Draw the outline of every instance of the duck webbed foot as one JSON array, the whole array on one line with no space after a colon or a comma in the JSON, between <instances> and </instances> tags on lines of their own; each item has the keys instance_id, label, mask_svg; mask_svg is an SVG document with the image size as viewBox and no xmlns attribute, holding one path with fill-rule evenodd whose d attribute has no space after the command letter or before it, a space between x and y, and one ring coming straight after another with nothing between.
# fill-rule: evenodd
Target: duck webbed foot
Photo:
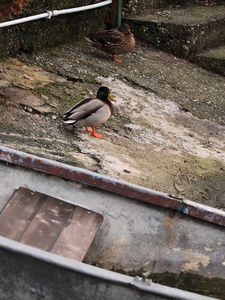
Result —
<instances>
[{"instance_id":1,"label":"duck webbed foot","mask_svg":"<svg viewBox=\"0 0 225 300\"><path fill-rule=\"evenodd\" d=\"M90 132L92 135L93 136L97 138L103 139L103 135L97 133L95 129L95 126L92 126L92 129L89 129L86 125L85 128L86 132Z\"/></svg>"},{"instance_id":2,"label":"duck webbed foot","mask_svg":"<svg viewBox=\"0 0 225 300\"><path fill-rule=\"evenodd\" d=\"M115 55L111 55L113 56L113 59L115 62L122 63L122 61L117 59L116 59Z\"/></svg>"}]
</instances>

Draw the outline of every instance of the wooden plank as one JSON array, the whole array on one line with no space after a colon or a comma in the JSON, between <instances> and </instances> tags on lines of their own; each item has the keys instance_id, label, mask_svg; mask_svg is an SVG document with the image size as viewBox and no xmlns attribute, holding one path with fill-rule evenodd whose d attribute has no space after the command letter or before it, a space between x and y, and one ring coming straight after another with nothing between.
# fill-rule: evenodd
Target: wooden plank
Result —
<instances>
[{"instance_id":1,"label":"wooden plank","mask_svg":"<svg viewBox=\"0 0 225 300\"><path fill-rule=\"evenodd\" d=\"M58 199L45 195L43 195L45 202L35 216L27 229L23 235L20 241L21 242L30 246L36 247L42 250L50 251L52 247L55 243L64 227L65 224L70 217L76 207L74 205L64 202L63 202Z\"/></svg>"},{"instance_id":2,"label":"wooden plank","mask_svg":"<svg viewBox=\"0 0 225 300\"><path fill-rule=\"evenodd\" d=\"M16 190L10 201L5 206L0 214L0 235L14 240L19 241L29 225L35 215L42 205L43 203L43 199L41 199L39 194L25 188L21 187L17 190Z\"/></svg>"},{"instance_id":3,"label":"wooden plank","mask_svg":"<svg viewBox=\"0 0 225 300\"><path fill-rule=\"evenodd\" d=\"M64 229L53 248L52 248L51 252L60 255L64 255L67 257L80 261L82 261L88 250L103 219L103 216L92 211L85 209L81 207L77 207L73 214L69 223Z\"/></svg>"},{"instance_id":4,"label":"wooden plank","mask_svg":"<svg viewBox=\"0 0 225 300\"><path fill-rule=\"evenodd\" d=\"M65 202L53 197L37 192L32 191L21 187L16 191L0 214L0 235L37 248L70 258L77 260L82 261L88 250L103 219L102 215L78 206Z\"/></svg>"}]
</instances>

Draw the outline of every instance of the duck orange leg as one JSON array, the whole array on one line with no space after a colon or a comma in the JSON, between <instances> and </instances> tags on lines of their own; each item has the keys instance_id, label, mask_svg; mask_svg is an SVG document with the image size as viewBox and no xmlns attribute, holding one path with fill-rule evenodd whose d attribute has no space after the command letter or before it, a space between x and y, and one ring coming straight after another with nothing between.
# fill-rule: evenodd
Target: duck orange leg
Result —
<instances>
[{"instance_id":1,"label":"duck orange leg","mask_svg":"<svg viewBox=\"0 0 225 300\"><path fill-rule=\"evenodd\" d=\"M122 63L122 61L117 59L116 59L115 55L111 55L113 56L113 59L115 62Z\"/></svg>"},{"instance_id":2,"label":"duck orange leg","mask_svg":"<svg viewBox=\"0 0 225 300\"><path fill-rule=\"evenodd\" d=\"M86 132L90 132L93 134L91 135L97 138L103 139L103 135L97 133L95 129L95 126L92 126L92 131L90 128L89 130L87 126L85 126Z\"/></svg>"},{"instance_id":3,"label":"duck orange leg","mask_svg":"<svg viewBox=\"0 0 225 300\"><path fill-rule=\"evenodd\" d=\"M92 130L90 129L86 126L85 127L86 132L88 132L92 133Z\"/></svg>"},{"instance_id":4,"label":"duck orange leg","mask_svg":"<svg viewBox=\"0 0 225 300\"><path fill-rule=\"evenodd\" d=\"M92 136L96 137L97 138L103 139L103 135L96 133L95 128L95 126L92 126Z\"/></svg>"}]
</instances>

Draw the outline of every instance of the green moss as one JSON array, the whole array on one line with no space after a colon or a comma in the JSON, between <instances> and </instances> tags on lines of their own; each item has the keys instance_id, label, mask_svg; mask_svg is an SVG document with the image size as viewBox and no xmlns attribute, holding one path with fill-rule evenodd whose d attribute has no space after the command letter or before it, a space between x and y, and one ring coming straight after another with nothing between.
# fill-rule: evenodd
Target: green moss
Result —
<instances>
[{"instance_id":1,"label":"green moss","mask_svg":"<svg viewBox=\"0 0 225 300\"><path fill-rule=\"evenodd\" d=\"M201 54L201 56L208 57L208 58L223 59L225 58L225 46L222 46L215 49L212 49L208 51L204 52L204 54Z\"/></svg>"},{"instance_id":2,"label":"green moss","mask_svg":"<svg viewBox=\"0 0 225 300\"><path fill-rule=\"evenodd\" d=\"M187 274L183 273L179 274L175 274L167 272L160 274L151 274L151 279L155 282L161 284L192 292L201 294L206 296L217 297L221 299L225 299L224 297L225 293L225 280L220 278L208 278L195 274Z\"/></svg>"},{"instance_id":3,"label":"green moss","mask_svg":"<svg viewBox=\"0 0 225 300\"><path fill-rule=\"evenodd\" d=\"M225 163L220 160L218 160L210 158L206 158L196 157L196 161L197 163L193 166L194 168L194 172L200 176L214 176L214 174L217 178L218 181L219 179L220 174L224 179L225 181Z\"/></svg>"},{"instance_id":4,"label":"green moss","mask_svg":"<svg viewBox=\"0 0 225 300\"><path fill-rule=\"evenodd\" d=\"M225 300L225 280L221 278L207 278L203 276L195 274L183 273L178 274L167 272L162 273L151 273L148 279L151 279L155 283L156 283L168 286L187 291L203 295L212 297L216 297L222 300ZM136 271L125 272L121 269L117 269L114 267L112 267L112 271L128 275L133 277L140 276L140 273Z\"/></svg>"}]
</instances>

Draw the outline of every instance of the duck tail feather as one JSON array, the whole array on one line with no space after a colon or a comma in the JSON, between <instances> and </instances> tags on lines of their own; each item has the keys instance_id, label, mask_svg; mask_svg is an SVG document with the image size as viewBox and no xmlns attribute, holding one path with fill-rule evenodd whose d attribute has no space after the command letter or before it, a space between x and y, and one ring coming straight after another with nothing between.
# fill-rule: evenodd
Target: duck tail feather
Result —
<instances>
[{"instance_id":1,"label":"duck tail feather","mask_svg":"<svg viewBox=\"0 0 225 300\"><path fill-rule=\"evenodd\" d=\"M88 40L88 42L93 44L93 40L92 42L91 38L84 36L86 37L84 37L87 42Z\"/></svg>"},{"instance_id":2,"label":"duck tail feather","mask_svg":"<svg viewBox=\"0 0 225 300\"><path fill-rule=\"evenodd\" d=\"M69 120L63 120L63 123L66 124L70 125L74 124L79 120L73 120L67 119Z\"/></svg>"}]
</instances>

